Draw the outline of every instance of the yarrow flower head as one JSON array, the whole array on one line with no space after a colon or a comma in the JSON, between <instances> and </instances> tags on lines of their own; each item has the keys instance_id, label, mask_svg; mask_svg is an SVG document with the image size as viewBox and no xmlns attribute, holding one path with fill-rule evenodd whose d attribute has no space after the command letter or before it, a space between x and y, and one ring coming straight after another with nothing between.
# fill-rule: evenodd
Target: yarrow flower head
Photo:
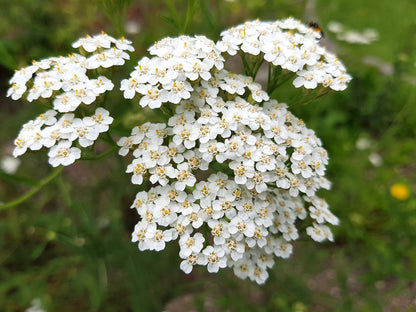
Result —
<instances>
[{"instance_id":1,"label":"yarrow flower head","mask_svg":"<svg viewBox=\"0 0 416 312\"><path fill-rule=\"evenodd\" d=\"M49 163L54 167L61 165L67 166L75 162L81 155L81 148L71 145L77 141L80 147L87 147L93 145L100 133L107 131L108 125L104 129L99 122L98 124L90 122L98 116L107 116L106 123L111 124L114 118L108 116L107 110L99 107L93 116L87 116L83 118L76 118L74 114L64 114L59 119L55 118L57 112L52 110L40 115L35 119L24 124L15 141L15 148L13 152L13 156L17 157L23 154L28 150L39 150L45 147L50 149L48 154L49 158Z\"/></svg>"},{"instance_id":2,"label":"yarrow flower head","mask_svg":"<svg viewBox=\"0 0 416 312\"><path fill-rule=\"evenodd\" d=\"M180 267L185 273L190 273L195 265L206 266L210 273L226 267L232 268L237 277L250 279L260 284L264 283L268 276L267 269L273 266L275 257L288 258L293 250L292 242L301 236L297 227L299 220L308 225L305 233L316 241L333 240L331 230L326 224L338 224L338 219L331 213L325 200L317 196L318 189L330 189L330 182L324 177L328 156L314 132L306 127L304 122L289 112L287 105L270 98L266 91L250 77L230 72L224 68L224 56L240 49L254 55L263 53L271 37L286 36L280 28L300 29L298 35L289 39L297 42L291 49L305 50L300 41L308 39L307 45L317 44L314 31L289 20L277 24L256 22L245 24L245 28L223 32L223 40L216 44L204 37L182 37L162 39L148 50L154 57L141 59L129 79L123 80L121 88L126 98L139 97L141 106L157 107L167 106L172 113L166 124L147 122L132 129L130 136L119 139L120 155L132 154L134 158L127 168L133 184L141 184L148 178L152 186L146 191L138 192L131 208L136 209L139 220L132 234L132 241L138 243L139 250L162 250L169 241L178 240L180 249L179 256L182 260ZM316 46L309 59L294 69L302 77L315 71L312 66L321 64L323 49ZM173 86L183 85L182 93L174 92ZM307 86L316 86L308 79ZM290 57L289 50L285 51L286 58Z\"/></svg>"},{"instance_id":3,"label":"yarrow flower head","mask_svg":"<svg viewBox=\"0 0 416 312\"><path fill-rule=\"evenodd\" d=\"M130 75L131 79L126 79L121 82L121 90L124 91L124 97L129 99L134 97L136 93L141 96L140 105L144 107L158 108L164 103L169 102L177 104L182 100L190 99L191 93L194 89L192 83L197 80L210 81L212 78L211 72L213 68L222 69L225 61L220 52L216 47L214 42L203 36L192 37L186 36L182 36L178 38L166 38L154 44L149 50L150 54L155 55L150 59L146 57L140 60L134 71ZM203 102L207 96L214 96L214 90L206 88L200 90L199 94L194 95L201 97Z\"/></svg>"},{"instance_id":4,"label":"yarrow flower head","mask_svg":"<svg viewBox=\"0 0 416 312\"><path fill-rule=\"evenodd\" d=\"M308 89L314 89L319 85L338 91L346 89L347 85L351 78L346 72L344 65L332 54L318 44L322 34L314 28L308 26L292 18L287 19L273 22L251 21L226 30L221 33L221 39L216 46L222 52L226 52L233 56L238 50L250 55L258 56L271 64L273 68L281 68L285 71L296 73L297 77L294 79L293 84L296 88L303 86Z\"/></svg>"},{"instance_id":5,"label":"yarrow flower head","mask_svg":"<svg viewBox=\"0 0 416 312\"><path fill-rule=\"evenodd\" d=\"M205 266L211 274L227 267L232 269L237 277L263 284L268 278L268 269L274 266L274 257L289 258L293 251L293 241L306 234L316 241L334 241L330 226L339 222L324 199L318 196L319 189L330 189L330 183L324 176L329 157L315 133L289 111L288 105L270 97L281 83L279 79L297 75L293 86L320 90L344 90L351 79L341 62L319 45L320 33L292 18L274 22L248 22L223 32L217 44L204 36L163 38L148 49L149 56L141 58L129 77L121 81L120 88L126 100L136 98L141 107L159 110L170 116L158 123L149 121L134 127L129 135L118 139L119 155L130 157L126 172L131 174L131 184L148 185L137 193L131 207L137 211L138 221L132 233L132 239L140 250L163 250L169 242L177 240L179 245L180 268L186 273L191 273L195 265ZM103 33L79 39L72 45L85 55L75 54L65 57L44 59L16 72L10 81L12 85L7 95L14 99L24 97L29 101L49 102L51 109L23 125L15 143L14 157L20 156L29 150L49 149L49 162L52 166L69 165L81 158L81 150L94 145L100 134L109 131L113 120L109 111L98 105L104 93L113 89L114 85L110 78L96 72L105 73L107 68L124 64L133 48L127 39L115 39ZM234 73L225 68L226 58L237 54L242 56L245 74ZM264 60L270 63L267 91L254 79ZM121 120L117 125L122 127L126 124Z\"/></svg>"},{"instance_id":6,"label":"yarrow flower head","mask_svg":"<svg viewBox=\"0 0 416 312\"><path fill-rule=\"evenodd\" d=\"M113 120L108 111L101 107L97 107L94 115L80 118L81 112L92 111L86 106L94 106L99 96L113 89L114 85L110 79L105 76L101 75L95 77L92 71L101 67L106 68L116 65L122 65L129 56L125 51L134 51L130 41L123 38L116 39L104 33L92 37L88 36L80 39L73 44L74 48L82 47L88 56L73 53L66 57L53 57L39 61L33 61L33 64L25 68L18 70L10 80L12 86L6 95L15 100L25 97L29 102L36 101L47 101L52 108L34 120L30 121L24 125L15 142L15 149L13 153L15 157L22 155L28 150L39 150L45 147L50 149L48 154L50 163L53 167L60 165L70 165L80 158L81 148L72 145L77 139L79 147L87 147L93 145L99 134L108 130L108 126ZM61 118L57 118L61 112Z\"/></svg>"},{"instance_id":7,"label":"yarrow flower head","mask_svg":"<svg viewBox=\"0 0 416 312\"><path fill-rule=\"evenodd\" d=\"M66 57L53 57L36 62L25 68L18 70L10 80L12 86L8 91L7 95L16 100L26 95L27 100L31 102L40 98L54 98L53 103L53 109L61 113L72 112L82 103L88 105L94 102L98 96L113 89L114 85L106 76L99 76L91 79L92 73L90 71L101 67L106 68L116 65L124 65L125 59L129 59L129 55L124 50L130 51L134 50L127 39L121 39L117 40L106 34L103 33L92 37L88 36L80 39L73 44L73 48L82 46L90 55L86 57L82 55L74 53Z\"/></svg>"}]
</instances>

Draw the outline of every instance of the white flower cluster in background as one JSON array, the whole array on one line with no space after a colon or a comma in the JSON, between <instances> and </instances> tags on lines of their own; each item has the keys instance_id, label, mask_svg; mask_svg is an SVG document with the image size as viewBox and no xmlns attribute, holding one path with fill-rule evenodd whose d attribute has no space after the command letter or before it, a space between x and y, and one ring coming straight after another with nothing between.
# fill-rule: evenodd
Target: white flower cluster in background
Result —
<instances>
[{"instance_id":1,"label":"white flower cluster in background","mask_svg":"<svg viewBox=\"0 0 416 312\"><path fill-rule=\"evenodd\" d=\"M319 40L322 35L313 28L307 26L299 21L291 18L273 22L251 21L243 24L226 30L221 33L221 39L217 44L217 48L221 51L233 55L240 51L250 55L259 56L276 67L280 67L288 71L295 72L298 77L292 82L296 88L303 86L308 89L314 89L319 85L330 88L336 91L344 90L351 78L346 72L344 65L340 62L336 56L330 53L324 48L319 45Z\"/></svg>"},{"instance_id":2,"label":"white flower cluster in background","mask_svg":"<svg viewBox=\"0 0 416 312\"><path fill-rule=\"evenodd\" d=\"M0 158L0 169L4 171L5 173L13 175L14 174L15 174L19 167L21 163L21 161L20 160L8 155L6 155Z\"/></svg>"},{"instance_id":3,"label":"white flower cluster in background","mask_svg":"<svg viewBox=\"0 0 416 312\"><path fill-rule=\"evenodd\" d=\"M111 80L102 75L92 79L97 68L107 68L118 65L123 65L130 56L124 51L134 51L131 42L123 38L117 39L103 33L92 37L88 36L80 39L73 44L73 48L82 48L87 56L74 53L66 57L53 57L36 62L29 66L17 71L10 80L11 87L6 94L14 100L24 97L30 102L40 100L49 102L53 109L46 112L23 126L15 142L15 149L12 156L18 157L28 150L39 150L44 147L49 148L49 163L53 166L72 164L75 160L80 158L81 150L76 147L70 147L76 139L81 147L91 146L101 133L107 131L113 120L108 111L103 108L97 108L93 116L77 118L79 106L83 104L90 105L95 102L100 95L113 89L114 85ZM57 113L62 113L61 117L57 120Z\"/></svg>"},{"instance_id":4,"label":"white flower cluster in background","mask_svg":"<svg viewBox=\"0 0 416 312\"><path fill-rule=\"evenodd\" d=\"M46 309L43 308L41 300L38 298L36 298L31 301L31 306L24 311L27 312L46 312Z\"/></svg>"},{"instance_id":5,"label":"white flower cluster in background","mask_svg":"<svg viewBox=\"0 0 416 312\"><path fill-rule=\"evenodd\" d=\"M329 189L331 183L324 177L328 156L319 139L303 122L288 111L286 105L270 99L265 91L249 77L224 70L222 61L213 42L203 37L182 37L166 38L149 49L155 57L142 59L129 79L122 82L125 98L140 97L140 104L152 108L169 105L174 113L165 124L148 122L133 128L130 136L119 139L119 154L124 156L131 152L134 158L127 168L133 184L143 184L146 179L151 183L149 190L138 193L132 207L136 209L140 218L132 234L132 241L137 242L140 250L163 250L169 241L178 240L180 248L179 256L183 259L179 267L188 274L196 264L206 266L209 272L217 272L220 268L231 267L239 278L248 278L262 285L268 277L267 269L274 265L274 256L288 258L292 252L291 242L299 237L296 221L308 219L307 234L317 241L334 240L327 223L337 224L338 220L330 211L326 202L315 194L321 188ZM183 87L182 93L172 89L180 83ZM188 64L181 67L176 64Z\"/></svg>"},{"instance_id":6,"label":"white flower cluster in background","mask_svg":"<svg viewBox=\"0 0 416 312\"><path fill-rule=\"evenodd\" d=\"M378 40L379 36L378 31L372 28L367 28L361 31L349 29L340 23L335 21L331 21L328 25L328 30L336 34L336 38L339 40L354 44L360 44L367 45L372 43Z\"/></svg>"},{"instance_id":7,"label":"white flower cluster in background","mask_svg":"<svg viewBox=\"0 0 416 312\"><path fill-rule=\"evenodd\" d=\"M77 139L79 146L84 147L91 146L98 137L100 133L108 131L109 127L113 120L108 111L100 107L96 109L94 115L82 118L76 118L73 113L64 114L58 119L56 118L57 112L52 109L40 115L35 119L24 124L15 141L15 148L12 156L17 157L25 153L28 149L34 151L39 150L45 147L49 149L48 155L50 164L54 167L61 165L67 166L73 163L81 157L81 150L77 147L72 147L72 145Z\"/></svg>"}]
</instances>

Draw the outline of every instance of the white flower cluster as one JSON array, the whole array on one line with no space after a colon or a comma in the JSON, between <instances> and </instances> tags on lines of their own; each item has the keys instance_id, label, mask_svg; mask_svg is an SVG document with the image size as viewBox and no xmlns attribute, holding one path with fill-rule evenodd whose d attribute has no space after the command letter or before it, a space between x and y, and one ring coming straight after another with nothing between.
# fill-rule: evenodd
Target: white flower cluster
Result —
<instances>
[{"instance_id":1,"label":"white flower cluster","mask_svg":"<svg viewBox=\"0 0 416 312\"><path fill-rule=\"evenodd\" d=\"M100 107L96 109L94 115L85 117L81 119L76 117L73 113L64 114L58 119L56 118L57 112L52 109L40 115L35 119L24 124L15 141L16 146L13 152L13 156L17 157L23 154L29 149L34 151L39 150L45 147L50 149L48 153L49 163L54 167L61 165L67 166L73 163L81 157L81 149L71 146L76 139L79 145L83 147L91 146L98 137L100 133L108 131L109 127L113 120L108 111Z\"/></svg>"},{"instance_id":2,"label":"white flower cluster","mask_svg":"<svg viewBox=\"0 0 416 312\"><path fill-rule=\"evenodd\" d=\"M14 75L10 80L11 87L7 93L14 101L26 94L27 100L31 102L40 98L53 98L53 109L61 113L74 112L81 103L89 105L94 102L99 95L104 93L113 89L114 85L107 77L101 76L91 79L92 72L90 71L101 67L106 68L116 65L123 65L129 57L125 50L133 51L133 48L128 40L122 38L117 40L106 34L100 34L96 36L83 38L74 43L73 47L81 47L91 55L87 57L74 53L66 57L53 57L36 62L29 66L16 71Z\"/></svg>"},{"instance_id":3,"label":"white flower cluster","mask_svg":"<svg viewBox=\"0 0 416 312\"><path fill-rule=\"evenodd\" d=\"M138 192L132 207L136 209L140 218L132 234L132 241L137 242L140 250L163 250L169 241L179 240L181 269L188 274L196 264L206 266L209 272L217 272L220 268L231 267L236 276L253 280L260 284L265 282L276 257L289 258L293 248L291 242L299 238L299 219L306 227L306 234L316 241L334 240L328 224L338 225L338 219L330 211L327 203L315 194L320 188L329 189L331 184L324 176L329 157L313 131L287 110L287 105L274 100L250 77L224 70L225 57L239 53L248 64L253 58L244 59L244 54L258 56L257 65L264 60L270 62L272 89L276 86L278 67L283 68L283 74L294 73L298 76L293 82L295 86L313 89L319 85L342 91L351 79L341 62L319 45L319 33L294 19L272 22L249 22L223 32L221 41L215 43L203 36L166 38L149 47L150 57L142 58L128 79L122 80L120 89L128 100L138 96L142 107L159 108L172 113L166 123L146 123L133 128L129 137L122 137L118 142L120 155L124 156L131 152L134 160L126 167L133 184L142 184L149 179L149 190ZM125 51L132 51L131 42L122 38L117 40L105 34L80 39L72 45L90 55L86 57L77 54L43 60L16 72L10 81L12 85L7 94L14 100L25 96L29 101L52 98L50 110L24 125L15 142L14 157L20 156L28 150L39 150L44 147L49 148L49 163L54 166L71 164L81 157L80 147L92 146L100 133L108 131L113 119L103 107L86 108L102 94L113 89L113 83L105 76L94 77L97 69L123 64L129 57ZM96 108L94 115L80 118L89 112Z\"/></svg>"},{"instance_id":4,"label":"white flower cluster","mask_svg":"<svg viewBox=\"0 0 416 312\"><path fill-rule=\"evenodd\" d=\"M141 97L141 104L153 108L175 103L173 116L165 124L148 122L132 129L131 136L119 139L119 154L125 156L131 150L134 158L127 168L133 184L141 184L148 179L152 185L149 190L137 193L133 206L141 217L132 234L132 241L137 242L140 250L163 250L167 242L178 239L182 261L180 267L188 274L196 264L207 266L208 272L217 272L220 268L231 267L239 278L249 278L261 284L268 278L267 268L273 267L273 256L288 258L292 252L291 242L299 237L295 222L309 217L310 225L305 232L316 241L333 240L332 233L326 223L337 224L338 220L330 211L325 201L316 196L317 189L330 187L329 181L324 178L327 153L313 131L305 127L304 123L288 111L285 104L270 99L266 92L249 77L231 73L218 65L204 66L209 51L218 55L214 44L204 37L184 37L163 39L149 50L157 56L141 60L129 79L121 84L127 98L134 97L138 93ZM194 64L204 68L196 73L186 65L180 71L176 65L182 55L184 64ZM171 86L180 83L186 87L186 94L173 93ZM159 96L163 93L163 98L150 98L144 86L156 89ZM160 71L165 73L157 78ZM146 64L146 70L141 71Z\"/></svg>"},{"instance_id":5,"label":"white flower cluster","mask_svg":"<svg viewBox=\"0 0 416 312\"><path fill-rule=\"evenodd\" d=\"M285 20L272 22L251 21L224 31L220 34L222 39L216 45L221 52L226 52L231 55L236 54L240 50L245 53L256 56L260 55L265 60L275 66L279 66L284 69L296 73L297 77L293 82L296 88L303 86L308 89L314 89L319 85L330 88L337 91L345 89L351 78L346 72L344 65L337 59L335 55L331 54L324 48L319 45L319 40L322 35L313 28L307 26L299 21L291 18Z\"/></svg>"},{"instance_id":6,"label":"white flower cluster","mask_svg":"<svg viewBox=\"0 0 416 312\"><path fill-rule=\"evenodd\" d=\"M38 298L36 298L31 301L31 306L24 311L27 312L46 312L46 308L45 310L42 306L42 303L40 299Z\"/></svg>"},{"instance_id":7,"label":"white flower cluster","mask_svg":"<svg viewBox=\"0 0 416 312\"><path fill-rule=\"evenodd\" d=\"M182 101L177 107L175 115L169 119L168 125L147 123L134 128L131 136L120 140L120 154L124 155L131 149L135 158L126 170L132 174L132 184L142 184L145 177L154 185L149 191L139 192L133 204L141 218L132 235L132 240L139 243L140 250L163 250L166 242L179 238L181 265L181 269L189 274L194 264L207 265L209 272L217 272L219 268L232 267L237 276L263 283L268 276L266 268L273 265L273 255L285 258L289 257L292 251L291 241L299 237L295 222L299 219L311 218L313 225L307 228L307 234L317 241L332 240L332 233L324 223L338 224L338 220L329 210L326 202L314 195L319 188L329 188L329 182L323 177L327 158L326 152L312 130L306 128L303 122L288 112L285 105L273 100L265 103L263 107L250 104L238 96L234 101L227 101L219 108L214 104L189 105L188 101Z\"/></svg>"},{"instance_id":8,"label":"white flower cluster","mask_svg":"<svg viewBox=\"0 0 416 312\"><path fill-rule=\"evenodd\" d=\"M114 85L106 76L91 78L94 74L93 70L101 67L106 68L116 65L122 65L129 56L125 51L134 51L130 41L123 38L116 39L104 33L92 37L88 36L80 39L73 44L74 49L80 47L90 55L86 57L78 54L72 54L67 57L54 57L42 60L22 69L16 71L10 82L12 86L7 93L14 101L25 95L28 101L51 98L53 109L26 123L22 128L15 142L14 157L20 156L28 150L39 150L44 147L49 148L49 163L55 167L59 165L69 165L81 157L81 149L71 146L76 139L81 147L90 147L102 132L106 132L113 120L108 111L101 107L97 108L94 115L76 119L78 107L82 104L90 105L102 94L113 89ZM55 118L58 113L63 113L59 119Z\"/></svg>"},{"instance_id":9,"label":"white flower cluster","mask_svg":"<svg viewBox=\"0 0 416 312\"><path fill-rule=\"evenodd\" d=\"M203 36L198 36L194 38L187 36L182 36L178 38L166 38L149 48L149 53L155 56L150 59L146 57L141 59L133 72L130 79L126 79L121 82L121 90L124 91L124 97L130 99L134 97L136 93L141 95L140 105L144 107L157 108L166 102L177 104L183 99L190 99L191 93L194 89L191 83L199 79L206 81L212 79L211 71L214 67L220 71L223 67L225 61L220 52L216 47L214 42ZM210 94L205 95L201 94L201 96L210 96Z\"/></svg>"},{"instance_id":10,"label":"white flower cluster","mask_svg":"<svg viewBox=\"0 0 416 312\"><path fill-rule=\"evenodd\" d=\"M328 25L328 30L336 34L336 38L339 40L354 44L363 44L368 45L379 39L379 35L377 30L372 28L367 28L362 31L353 30L346 27L340 23L335 21L331 21Z\"/></svg>"}]
</instances>

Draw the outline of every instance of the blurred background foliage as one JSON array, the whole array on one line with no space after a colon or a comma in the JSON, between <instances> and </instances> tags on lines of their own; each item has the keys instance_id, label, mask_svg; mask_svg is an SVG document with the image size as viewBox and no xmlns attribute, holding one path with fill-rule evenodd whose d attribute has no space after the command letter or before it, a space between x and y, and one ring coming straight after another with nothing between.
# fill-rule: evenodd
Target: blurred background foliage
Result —
<instances>
[{"instance_id":1,"label":"blurred background foliage","mask_svg":"<svg viewBox=\"0 0 416 312\"><path fill-rule=\"evenodd\" d=\"M342 223L334 228L336 243L315 244L311 239L295 243L294 254L289 260L278 259L267 283L261 287L234 277L231 270L212 275L201 268L186 276L179 269L178 249L173 242L162 252L139 252L135 244L130 243L130 233L138 218L129 208L138 190L130 184L130 177L124 174L126 163L116 155L94 163L80 162L65 169L63 174L29 200L16 207L0 211L0 306L2 311L25 311L37 297L46 311L359 311L416 311L416 135L416 2L408 0L329 1L283 0L206 0L174 1L94 0L88 1L66 0L0 0L0 82L1 88L0 159L12 153L14 139L23 123L32 118L43 109L23 102L13 102L4 97L14 69L25 66L32 60L71 52L70 44L81 36L103 30L113 35L124 35L135 43L136 53L123 71L115 74L124 77L155 40L181 33L204 34L216 41L222 29L253 19L272 20L293 16L304 21L318 21L325 34L323 44L336 53L354 78L348 89L340 94L332 94L308 104L296 104L302 90L293 88L280 90L277 99L288 103L295 115L305 120L306 124L318 133L329 153L328 177L333 183L332 190L323 194ZM0 202L7 202L27 191L51 171L44 155L34 153L24 156L16 175L0 170ZM337 40L325 27L334 20L354 29L375 28L380 38L369 45L359 45ZM121 93L112 92L113 115L122 115L128 102L121 99ZM145 112L131 117L130 123L152 118ZM407 195L400 197L389 189L397 183Z\"/></svg>"}]
</instances>

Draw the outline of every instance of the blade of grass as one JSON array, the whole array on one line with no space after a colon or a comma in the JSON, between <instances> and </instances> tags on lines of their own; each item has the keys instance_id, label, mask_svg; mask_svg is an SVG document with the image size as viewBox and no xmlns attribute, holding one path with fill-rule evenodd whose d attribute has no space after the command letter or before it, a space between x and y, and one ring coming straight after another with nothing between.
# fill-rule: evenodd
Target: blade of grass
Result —
<instances>
[{"instance_id":1,"label":"blade of grass","mask_svg":"<svg viewBox=\"0 0 416 312\"><path fill-rule=\"evenodd\" d=\"M45 186L58 176L62 171L64 167L65 166L60 166L53 170L51 174L40 181L38 185L33 188L29 191L18 198L12 201L5 204L0 205L0 211L3 210L14 207L27 200L39 191Z\"/></svg>"}]
</instances>

